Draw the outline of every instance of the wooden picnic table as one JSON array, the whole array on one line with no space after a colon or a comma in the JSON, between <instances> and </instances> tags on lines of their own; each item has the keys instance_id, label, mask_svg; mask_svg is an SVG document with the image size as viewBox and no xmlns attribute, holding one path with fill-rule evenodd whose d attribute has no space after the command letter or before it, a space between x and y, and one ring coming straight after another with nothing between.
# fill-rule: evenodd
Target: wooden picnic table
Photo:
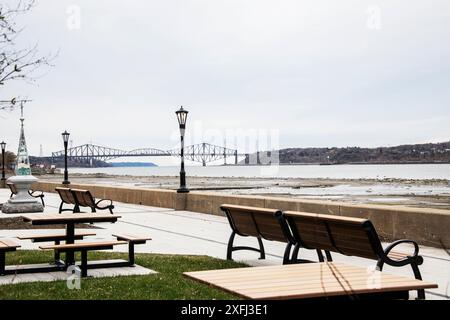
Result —
<instances>
[{"instance_id":1,"label":"wooden picnic table","mask_svg":"<svg viewBox=\"0 0 450 320\"><path fill-rule=\"evenodd\" d=\"M322 263L290 264L286 265L227 269L191 272L185 272L184 276L209 285L219 288L247 299L281 299L330 298L344 296L363 298L371 296L385 298L408 299L410 290L437 288L436 284L426 282L406 277L393 275L383 272L370 270L366 268L333 262L324 262Z\"/></svg>"},{"instance_id":2,"label":"wooden picnic table","mask_svg":"<svg viewBox=\"0 0 450 320\"><path fill-rule=\"evenodd\" d=\"M117 221L121 217L120 215L95 213L80 213L72 214L74 213L52 214L44 214L28 214L20 216L25 222L29 222L33 225L48 225L57 224L66 225L66 238L65 240L66 244L73 244L75 241L75 224L80 223L112 222L113 223ZM66 265L73 264L75 260L74 257L74 252L66 252Z\"/></svg>"}]
</instances>

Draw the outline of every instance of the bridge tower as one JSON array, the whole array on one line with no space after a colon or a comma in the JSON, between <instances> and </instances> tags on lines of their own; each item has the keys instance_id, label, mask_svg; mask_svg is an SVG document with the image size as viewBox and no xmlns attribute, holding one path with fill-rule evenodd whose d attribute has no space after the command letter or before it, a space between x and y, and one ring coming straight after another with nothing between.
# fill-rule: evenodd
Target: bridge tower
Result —
<instances>
[{"instance_id":1,"label":"bridge tower","mask_svg":"<svg viewBox=\"0 0 450 320\"><path fill-rule=\"evenodd\" d=\"M206 143L203 143L202 145L203 151L202 160L202 164L205 168L206 166L206 160L205 153Z\"/></svg>"},{"instance_id":2,"label":"bridge tower","mask_svg":"<svg viewBox=\"0 0 450 320\"><path fill-rule=\"evenodd\" d=\"M226 146L226 138L224 138L224 146L223 153L224 161L224 165L227 165L227 161Z\"/></svg>"}]
</instances>

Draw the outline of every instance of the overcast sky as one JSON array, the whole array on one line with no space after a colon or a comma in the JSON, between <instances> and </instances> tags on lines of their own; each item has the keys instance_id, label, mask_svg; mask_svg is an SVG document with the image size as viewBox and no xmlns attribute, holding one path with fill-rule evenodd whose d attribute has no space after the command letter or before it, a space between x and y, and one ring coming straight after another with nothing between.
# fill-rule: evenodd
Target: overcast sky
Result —
<instances>
[{"instance_id":1,"label":"overcast sky","mask_svg":"<svg viewBox=\"0 0 450 320\"><path fill-rule=\"evenodd\" d=\"M252 149L248 142L258 135L263 150L268 136L272 141L268 147L347 146L390 146L399 144L450 141L450 0L389 1L211 0L102 0L37 0L38 6L20 20L26 28L20 38L20 45L31 46L38 42L42 54L60 51L53 67L34 85L16 83L2 87L1 98L19 95L34 100L25 108L27 140L31 154L38 155L41 144L45 155L62 148L61 132L68 129L75 146L89 142L124 149L151 147L166 149L174 147L179 137L174 111L182 105L190 111L188 119L188 142L210 141L221 145L226 134L228 146ZM0 114L0 136L16 152L19 135L19 111Z\"/></svg>"}]
</instances>

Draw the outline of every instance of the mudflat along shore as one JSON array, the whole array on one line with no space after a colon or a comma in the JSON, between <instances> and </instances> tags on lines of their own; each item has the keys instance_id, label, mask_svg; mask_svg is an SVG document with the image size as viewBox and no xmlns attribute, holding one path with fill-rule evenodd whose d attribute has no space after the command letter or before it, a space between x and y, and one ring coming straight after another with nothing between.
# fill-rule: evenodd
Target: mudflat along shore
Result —
<instances>
[{"instance_id":1,"label":"mudflat along shore","mask_svg":"<svg viewBox=\"0 0 450 320\"><path fill-rule=\"evenodd\" d=\"M256 195L327 200L363 204L399 205L424 208L450 209L450 180L441 180L437 179L427 180L393 179L337 179L315 178L263 178L257 177L253 178L243 177L204 177L194 176L188 178L188 187L192 192L202 191L241 195ZM170 189L177 189L179 185L179 178L175 176L135 176L100 174L70 174L70 181L75 183L98 184L116 186L130 186L147 188ZM62 181L61 174L37 176L40 180L55 182Z\"/></svg>"}]
</instances>

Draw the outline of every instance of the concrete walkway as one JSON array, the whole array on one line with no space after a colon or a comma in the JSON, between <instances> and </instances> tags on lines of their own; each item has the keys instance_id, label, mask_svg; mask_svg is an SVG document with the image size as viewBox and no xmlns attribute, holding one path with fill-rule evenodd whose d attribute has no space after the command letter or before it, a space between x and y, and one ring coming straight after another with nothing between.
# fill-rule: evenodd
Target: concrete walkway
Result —
<instances>
[{"instance_id":1,"label":"concrete walkway","mask_svg":"<svg viewBox=\"0 0 450 320\"><path fill-rule=\"evenodd\" d=\"M136 252L149 253L205 255L225 259L226 247L230 232L230 228L225 217L199 213L121 203L116 203L114 212L123 216L116 224L103 223L95 224L102 229L92 229L97 235L87 239L96 240L113 239L112 233L127 233L150 236L153 240L144 245L136 245ZM420 251L425 261L421 268L422 275L424 280L437 283L440 288L427 291L427 299L450 299L450 255L444 250L421 246ZM233 258L251 265L266 265L281 264L282 257L285 246L281 243L265 241L267 260L258 260L256 252L240 251L233 253ZM374 267L375 262L371 260L334 254L333 257L335 261L366 267ZM13 238L20 234L43 234L54 233L56 230L41 230L0 230L0 238ZM57 212L60 203L58 195L47 193L45 197L46 207L44 212L53 213ZM410 267L397 268L385 266L385 271L394 274L413 277ZM256 239L237 237L236 244L256 246ZM315 251L307 250L301 250L299 255L307 259L316 260ZM38 244L34 244L29 241L21 241L22 249L38 249ZM0 202L6 201L9 196L9 190L0 189ZM127 251L126 246L118 246L116 251ZM17 216L0 213L0 218ZM405 245L403 251L408 252L409 247Z\"/></svg>"}]
</instances>

